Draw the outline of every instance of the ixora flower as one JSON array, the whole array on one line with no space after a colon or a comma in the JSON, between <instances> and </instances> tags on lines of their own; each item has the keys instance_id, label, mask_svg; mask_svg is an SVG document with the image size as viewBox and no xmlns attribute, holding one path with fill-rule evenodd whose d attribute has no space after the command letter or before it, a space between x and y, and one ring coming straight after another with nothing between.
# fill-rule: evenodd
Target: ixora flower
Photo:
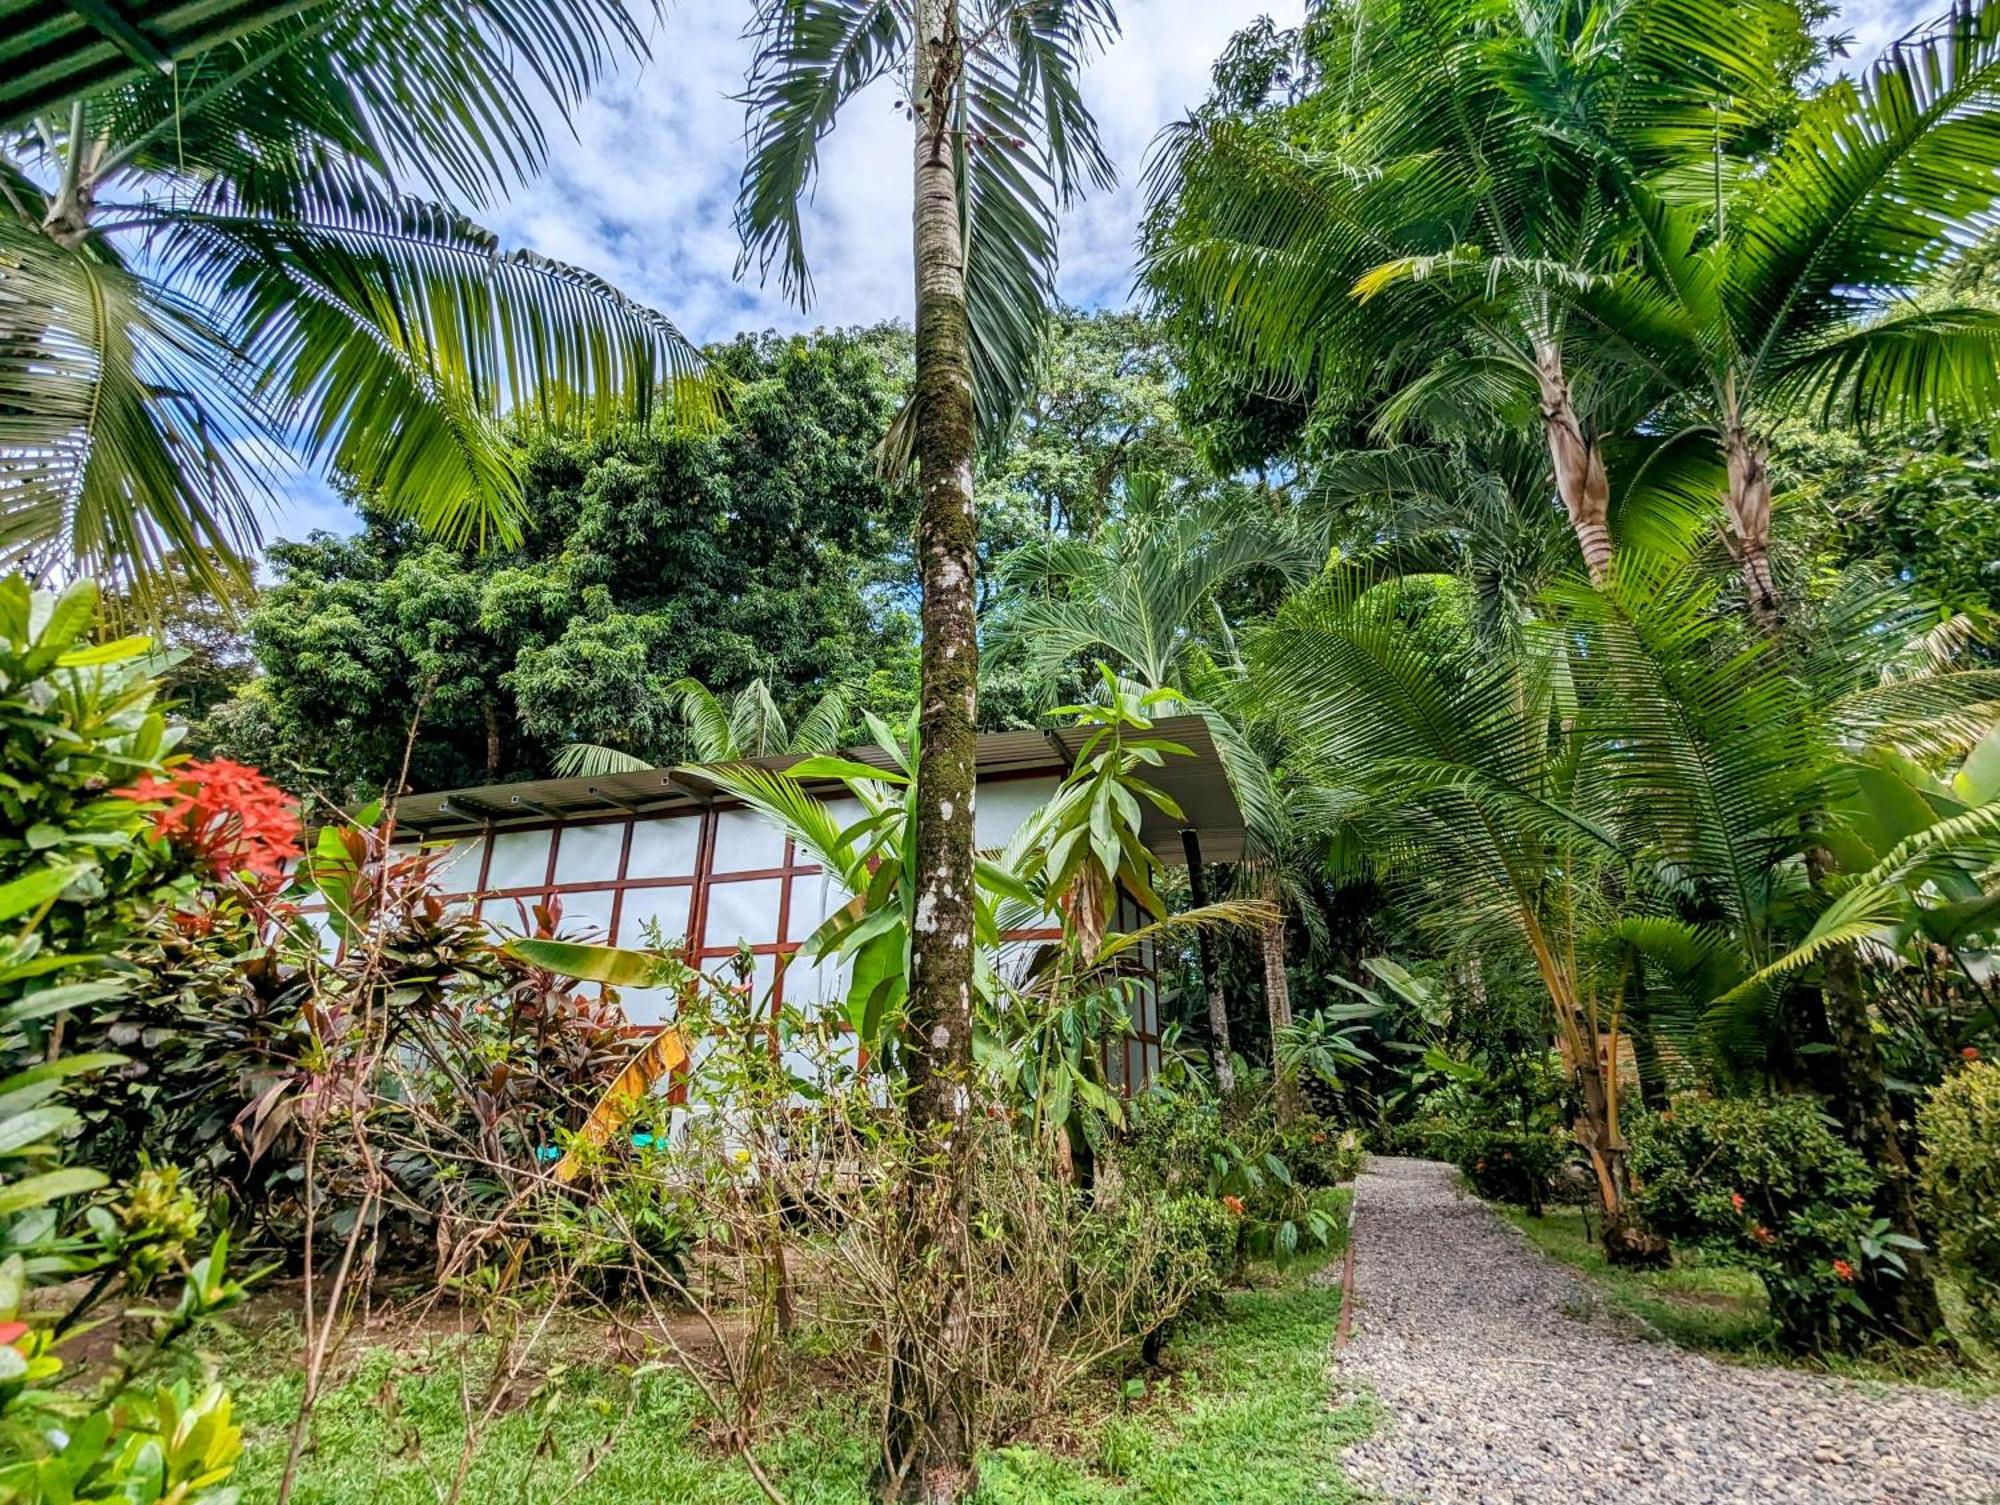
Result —
<instances>
[{"instance_id":1,"label":"ixora flower","mask_svg":"<svg viewBox=\"0 0 2000 1505\"><path fill-rule=\"evenodd\" d=\"M1979 1061L1981 1054L1977 1046L1967 1045L1960 1052L1962 1059L1969 1062Z\"/></svg>"},{"instance_id":2,"label":"ixora flower","mask_svg":"<svg viewBox=\"0 0 2000 1505\"><path fill-rule=\"evenodd\" d=\"M1238 1218L1245 1216L1245 1205L1240 1197L1230 1194L1222 1198L1224 1205Z\"/></svg>"},{"instance_id":3,"label":"ixora flower","mask_svg":"<svg viewBox=\"0 0 2000 1505\"><path fill-rule=\"evenodd\" d=\"M154 834L188 851L212 876L246 875L263 881L282 877L286 864L300 856L299 838L301 829L297 803L256 769L224 759L190 761L171 770L165 777L148 774L120 794L133 801L154 806Z\"/></svg>"},{"instance_id":4,"label":"ixora flower","mask_svg":"<svg viewBox=\"0 0 2000 1505\"><path fill-rule=\"evenodd\" d=\"M1751 1229L1751 1237L1760 1244L1769 1245L1773 1240L1774 1236L1768 1227L1760 1223Z\"/></svg>"},{"instance_id":5,"label":"ixora flower","mask_svg":"<svg viewBox=\"0 0 2000 1505\"><path fill-rule=\"evenodd\" d=\"M1741 1193L1737 1192L1732 1192L1730 1198L1732 1208L1736 1211L1741 1212L1746 1205L1745 1200Z\"/></svg>"},{"instance_id":6,"label":"ixora flower","mask_svg":"<svg viewBox=\"0 0 2000 1505\"><path fill-rule=\"evenodd\" d=\"M1855 1275L1854 1268L1846 1259L1836 1258L1831 1263L1832 1272L1843 1282L1853 1282Z\"/></svg>"}]
</instances>

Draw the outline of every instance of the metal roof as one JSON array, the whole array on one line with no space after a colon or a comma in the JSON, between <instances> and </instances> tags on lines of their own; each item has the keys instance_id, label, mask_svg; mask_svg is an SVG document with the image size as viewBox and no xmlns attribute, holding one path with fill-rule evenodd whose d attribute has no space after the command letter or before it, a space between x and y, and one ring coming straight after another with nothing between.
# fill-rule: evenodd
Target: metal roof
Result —
<instances>
[{"instance_id":1,"label":"metal roof","mask_svg":"<svg viewBox=\"0 0 2000 1505\"><path fill-rule=\"evenodd\" d=\"M11 127L42 111L148 71L164 71L171 62L306 8L313 0L0 0L0 126Z\"/></svg>"},{"instance_id":2,"label":"metal roof","mask_svg":"<svg viewBox=\"0 0 2000 1505\"><path fill-rule=\"evenodd\" d=\"M474 832L486 827L541 824L627 812L662 816L732 802L695 766L682 765L593 778L546 779L406 795L397 804L397 826L428 838ZM1169 864L1180 864L1182 825L1196 830L1205 860L1228 862L1242 855L1244 822L1205 722L1192 715L1155 721L1153 734L1188 747L1193 757L1172 757L1145 777L1175 800L1187 819L1176 823L1144 801L1141 834L1148 847ZM980 780L1065 775L1089 735L1088 729L989 732L978 738L977 767ZM890 759L877 747L849 748L841 755L874 767L889 767ZM743 760L750 766L780 771L801 761L796 755ZM816 793L835 794L839 783L831 779L809 781Z\"/></svg>"}]
</instances>

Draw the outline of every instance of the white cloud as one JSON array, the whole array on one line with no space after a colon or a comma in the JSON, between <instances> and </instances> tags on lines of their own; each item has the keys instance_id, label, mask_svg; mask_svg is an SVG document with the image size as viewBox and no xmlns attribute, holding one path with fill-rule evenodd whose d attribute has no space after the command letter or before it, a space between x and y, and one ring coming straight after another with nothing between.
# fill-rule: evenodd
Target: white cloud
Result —
<instances>
[{"instance_id":1,"label":"white cloud","mask_svg":"<svg viewBox=\"0 0 2000 1505\"><path fill-rule=\"evenodd\" d=\"M739 280L733 210L746 148L740 92L752 47L740 34L748 4L684 0L656 27L649 66L628 68L586 103L554 148L546 174L485 217L505 240L588 268L672 317L698 342L725 338L738 331L872 323L911 316L909 127L895 111L897 84L886 79L849 104L822 148L820 178L803 220L816 297L805 312L785 301L775 276L762 286L753 267ZM1064 298L1083 306L1120 305L1131 295L1133 239L1144 202L1139 179L1157 132L1204 97L1212 63L1231 34L1264 13L1286 26L1298 21L1306 0L1126 0L1121 38L1084 72L1084 92L1120 178L1116 190L1091 196L1064 218L1060 288ZM1852 69L1934 9L1903 0L1850 0L1841 22L1855 34ZM274 523L273 536L289 536L352 515L317 481L301 478Z\"/></svg>"},{"instance_id":2,"label":"white cloud","mask_svg":"<svg viewBox=\"0 0 2000 1505\"><path fill-rule=\"evenodd\" d=\"M739 250L731 216L745 151L740 91L752 49L739 30L748 6L684 4L670 11L654 36L652 64L628 71L586 105L543 178L492 217L509 240L588 266L675 318L697 339L717 339L741 329L863 323L909 316L912 299L909 235L909 125L896 113L897 83L886 79L849 104L823 148L820 178L804 222L816 298L805 313L787 304L775 278L761 286L753 267L740 283L733 275ZM1139 0L1121 7L1122 35L1084 74L1084 89L1120 178L1117 190L1088 199L1066 218L1061 288L1066 297L1084 304L1121 303L1129 293L1132 238L1141 208L1139 175L1156 132L1203 97L1214 58L1231 34L1264 12L1290 25L1303 11L1303 0Z\"/></svg>"}]
</instances>

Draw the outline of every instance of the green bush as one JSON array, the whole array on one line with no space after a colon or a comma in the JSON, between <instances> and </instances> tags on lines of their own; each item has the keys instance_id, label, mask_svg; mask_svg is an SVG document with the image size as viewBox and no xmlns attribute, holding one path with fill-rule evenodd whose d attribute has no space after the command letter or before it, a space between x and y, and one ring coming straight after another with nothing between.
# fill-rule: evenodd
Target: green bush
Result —
<instances>
[{"instance_id":1,"label":"green bush","mask_svg":"<svg viewBox=\"0 0 2000 1505\"><path fill-rule=\"evenodd\" d=\"M1359 1170L1364 1151L1359 1131L1339 1126L1324 1119L1307 1116L1274 1131L1274 1147L1302 1188L1326 1189L1352 1180Z\"/></svg>"},{"instance_id":2,"label":"green bush","mask_svg":"<svg viewBox=\"0 0 2000 1505\"><path fill-rule=\"evenodd\" d=\"M1816 1101L1803 1095L1768 1099L1679 1100L1667 1112L1636 1116L1628 1125L1640 1215L1655 1232L1697 1247L1714 1260L1754 1271L1763 1280L1782 1343L1797 1352L1851 1344L1871 1332L1872 1316L1854 1288L1871 1262L1882 1262L1891 1276L1901 1268L1896 1239L1872 1214L1876 1179L1861 1156L1843 1141Z\"/></svg>"},{"instance_id":3,"label":"green bush","mask_svg":"<svg viewBox=\"0 0 2000 1505\"><path fill-rule=\"evenodd\" d=\"M563 1191L550 1194L530 1250L530 1272L574 1280L577 1286L614 1305L641 1291L661 1296L663 1286L683 1282L694 1241L693 1222L666 1180L667 1167L651 1154L642 1152L629 1164L614 1166L585 1197L577 1198Z\"/></svg>"},{"instance_id":4,"label":"green bush","mask_svg":"<svg viewBox=\"0 0 2000 1505\"><path fill-rule=\"evenodd\" d=\"M1239 1256L1253 1254L1283 1261L1306 1249L1331 1247L1341 1223L1325 1199L1329 1176L1338 1176L1342 1152L1338 1136L1329 1133L1318 1146L1311 1143L1311 1129L1297 1131L1314 1164L1300 1173L1287 1152L1291 1130L1279 1131L1267 1103L1242 1105L1243 1119L1233 1120L1214 1102L1157 1090L1134 1102L1128 1131L1115 1159L1131 1191L1167 1196L1202 1195L1224 1207L1237 1220ZM1346 1150L1350 1159L1359 1159L1358 1138Z\"/></svg>"},{"instance_id":5,"label":"green bush","mask_svg":"<svg viewBox=\"0 0 2000 1505\"><path fill-rule=\"evenodd\" d=\"M1447 1123L1436 1140L1481 1198L1523 1207L1539 1216L1549 1196L1552 1180L1570 1156L1570 1145L1556 1129L1529 1130L1473 1124Z\"/></svg>"},{"instance_id":6,"label":"green bush","mask_svg":"<svg viewBox=\"0 0 2000 1505\"><path fill-rule=\"evenodd\" d=\"M77 582L59 596L32 590L21 576L0 578L0 884L50 873L66 874L66 882L39 919L40 944L49 952L75 955L113 951L171 892L188 887L185 865L151 835L152 817L147 808L117 792L158 771L180 733L153 704L160 690L144 638L97 644L92 637L98 594L91 582ZM44 973L0 985L0 1002L51 986Z\"/></svg>"},{"instance_id":7,"label":"green bush","mask_svg":"<svg viewBox=\"0 0 2000 1505\"><path fill-rule=\"evenodd\" d=\"M1939 1232L1940 1253L1971 1304L1979 1333L1989 1342L2000 1344L2000 1067L1976 1062L1957 1072L1936 1087L1919 1110L1919 1134L1922 1145L1922 1185Z\"/></svg>"}]
</instances>

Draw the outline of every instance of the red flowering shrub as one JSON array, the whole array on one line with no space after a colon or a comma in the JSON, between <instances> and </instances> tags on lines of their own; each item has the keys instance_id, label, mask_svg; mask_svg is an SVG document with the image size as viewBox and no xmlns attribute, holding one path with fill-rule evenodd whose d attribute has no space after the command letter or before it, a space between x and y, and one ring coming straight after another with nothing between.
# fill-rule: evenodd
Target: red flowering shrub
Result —
<instances>
[{"instance_id":1,"label":"red flowering shrub","mask_svg":"<svg viewBox=\"0 0 2000 1505\"><path fill-rule=\"evenodd\" d=\"M122 793L126 798L155 807L153 834L183 850L213 877L245 875L264 882L282 877L287 864L299 857L301 825L296 801L253 768L223 759L190 761L170 770L165 777L148 774Z\"/></svg>"},{"instance_id":2,"label":"red flowering shrub","mask_svg":"<svg viewBox=\"0 0 2000 1505\"><path fill-rule=\"evenodd\" d=\"M1856 1289L1859 1275L1875 1260L1887 1262L1886 1279L1901 1257L1885 1247L1871 1207L1877 1179L1864 1159L1841 1139L1816 1100L1802 1095L1762 1099L1680 1099L1675 1119L1640 1113L1627 1121L1632 1167L1641 1184L1637 1206L1648 1228L1682 1243L1696 1246L1711 1260L1750 1270L1763 1280L1781 1344L1799 1352L1862 1341L1874 1328L1874 1317Z\"/></svg>"}]
</instances>

